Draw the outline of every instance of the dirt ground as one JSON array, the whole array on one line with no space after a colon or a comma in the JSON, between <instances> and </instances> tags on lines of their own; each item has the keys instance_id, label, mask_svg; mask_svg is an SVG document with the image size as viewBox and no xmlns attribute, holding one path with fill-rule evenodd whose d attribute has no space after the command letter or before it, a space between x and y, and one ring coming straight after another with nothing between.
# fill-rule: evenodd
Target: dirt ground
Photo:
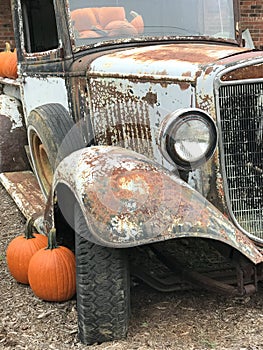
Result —
<instances>
[{"instance_id":1,"label":"dirt ground","mask_svg":"<svg viewBox=\"0 0 263 350\"><path fill-rule=\"evenodd\" d=\"M0 201L1 205L0 218L0 268L1 272L0 287L0 349L19 350L17 349L40 350L51 349L64 350L68 349L117 350L123 349L132 350L139 350L154 349L159 350L170 349L174 350L213 349L254 350L263 348L263 286L260 286L258 293L250 297L238 298L231 298L214 294L204 291L196 291L165 293L160 293L142 284L135 285L131 290L132 311L128 335L127 339L99 345L85 346L78 341L77 332L77 323L76 302L74 298L68 302L58 303L45 302L35 297L30 287L17 283L10 275L7 269L5 256L6 248L10 240L23 232L25 220L16 207L4 189L0 186Z\"/></svg>"}]
</instances>

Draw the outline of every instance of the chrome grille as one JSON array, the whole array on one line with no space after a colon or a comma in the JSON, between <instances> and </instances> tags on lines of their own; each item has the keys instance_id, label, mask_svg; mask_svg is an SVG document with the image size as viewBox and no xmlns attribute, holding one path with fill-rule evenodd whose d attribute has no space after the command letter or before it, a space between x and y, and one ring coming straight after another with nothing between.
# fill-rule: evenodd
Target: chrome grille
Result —
<instances>
[{"instance_id":1,"label":"chrome grille","mask_svg":"<svg viewBox=\"0 0 263 350\"><path fill-rule=\"evenodd\" d=\"M223 85L219 89L220 124L222 143L225 174L228 194L229 196L229 208L241 228L254 237L263 241L262 200L263 202L263 83L249 83L247 84Z\"/></svg>"}]
</instances>

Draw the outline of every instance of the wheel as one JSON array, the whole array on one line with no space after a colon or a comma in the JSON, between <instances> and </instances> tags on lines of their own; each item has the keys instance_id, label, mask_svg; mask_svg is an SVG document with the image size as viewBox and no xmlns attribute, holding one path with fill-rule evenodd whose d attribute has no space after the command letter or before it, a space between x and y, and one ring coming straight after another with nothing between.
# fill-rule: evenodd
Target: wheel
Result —
<instances>
[{"instance_id":1,"label":"wheel","mask_svg":"<svg viewBox=\"0 0 263 350\"><path fill-rule=\"evenodd\" d=\"M84 146L79 135L77 135L73 120L71 120L67 111L62 105L56 104L51 104L38 107L31 112L28 118L28 141L31 155L32 165L42 191L46 198L47 197L51 187L54 171L57 164L66 156L72 152Z\"/></svg>"},{"instance_id":2,"label":"wheel","mask_svg":"<svg viewBox=\"0 0 263 350\"><path fill-rule=\"evenodd\" d=\"M88 229L80 208L77 204L75 207L75 240L76 268L77 290L77 305L78 317L79 339L85 344L101 343L107 341L124 338L127 334L130 306L130 290L128 264L127 254L125 254L125 250L103 247L90 242L86 238L89 234Z\"/></svg>"}]
</instances>

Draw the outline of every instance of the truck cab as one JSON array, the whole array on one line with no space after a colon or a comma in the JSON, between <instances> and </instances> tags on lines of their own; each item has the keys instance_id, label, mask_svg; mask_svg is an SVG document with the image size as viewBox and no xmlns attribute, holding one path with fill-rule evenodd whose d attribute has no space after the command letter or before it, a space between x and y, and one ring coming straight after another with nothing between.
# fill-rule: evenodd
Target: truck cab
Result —
<instances>
[{"instance_id":1,"label":"truck cab","mask_svg":"<svg viewBox=\"0 0 263 350\"><path fill-rule=\"evenodd\" d=\"M36 227L45 234L56 228L58 240L72 248L76 256L77 295L80 340L87 344L121 338L127 334L129 315L130 278L139 278L160 289L168 290L172 287L155 278L148 264L149 256L154 256L178 277L187 279L193 284L239 296L255 292L259 281L263 280L262 255L263 233L262 215L263 175L262 162L263 132L263 53L245 46L239 23L239 4L237 0L120 0L12 0L12 8L18 64L18 78L14 81L2 79L2 98L20 111L19 125L26 135L22 142L29 159L29 165L16 166L7 160L1 171L2 182L17 201L25 215L36 217ZM29 208L23 195L15 196L19 178L17 170L28 179L22 183L35 191L35 205ZM211 260L222 260L233 273L234 278L223 280L208 271ZM13 149L10 158L19 160L24 149ZM2 107L0 115L13 121L12 113L7 115Z\"/></svg>"}]
</instances>

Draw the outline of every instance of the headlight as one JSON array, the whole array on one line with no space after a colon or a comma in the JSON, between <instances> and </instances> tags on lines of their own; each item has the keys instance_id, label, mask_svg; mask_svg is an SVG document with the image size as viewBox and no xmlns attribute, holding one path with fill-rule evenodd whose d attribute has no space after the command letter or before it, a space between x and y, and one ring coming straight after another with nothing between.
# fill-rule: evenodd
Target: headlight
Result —
<instances>
[{"instance_id":1,"label":"headlight","mask_svg":"<svg viewBox=\"0 0 263 350\"><path fill-rule=\"evenodd\" d=\"M205 112L199 109L182 109L169 114L163 121L160 128L159 142L161 146L161 150L164 156L170 163L172 162L182 169L189 170L194 169L204 163L213 155L217 141L217 132L215 124L211 117Z\"/></svg>"}]
</instances>

